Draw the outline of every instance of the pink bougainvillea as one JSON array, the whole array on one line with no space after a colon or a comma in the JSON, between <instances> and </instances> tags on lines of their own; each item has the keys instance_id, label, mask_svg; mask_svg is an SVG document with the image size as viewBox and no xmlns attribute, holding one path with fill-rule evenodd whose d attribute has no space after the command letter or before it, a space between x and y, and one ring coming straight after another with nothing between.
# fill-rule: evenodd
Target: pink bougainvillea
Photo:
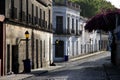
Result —
<instances>
[{"instance_id":1,"label":"pink bougainvillea","mask_svg":"<svg viewBox=\"0 0 120 80\"><path fill-rule=\"evenodd\" d=\"M116 16L119 15L120 15L120 9L115 9L117 10L110 10L104 13L98 14L90 19L89 21L88 19L86 26L85 24L85 29L89 31L96 30L110 31L114 29L115 29L116 25Z\"/></svg>"}]
</instances>

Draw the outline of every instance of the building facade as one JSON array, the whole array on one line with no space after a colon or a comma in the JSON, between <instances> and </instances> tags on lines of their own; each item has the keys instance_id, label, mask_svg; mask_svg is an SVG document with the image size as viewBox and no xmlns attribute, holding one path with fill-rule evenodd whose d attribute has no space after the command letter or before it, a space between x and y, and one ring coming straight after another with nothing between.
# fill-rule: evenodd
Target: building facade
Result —
<instances>
[{"instance_id":1,"label":"building facade","mask_svg":"<svg viewBox=\"0 0 120 80\"><path fill-rule=\"evenodd\" d=\"M0 14L2 14L5 16L5 20L4 21L0 23L0 44L2 45L0 49L0 53L1 65L1 70L2 75L4 75L12 71L12 72L17 73L23 72L24 69L23 62L26 58L27 56L30 60L32 69L47 67L52 61L52 42L53 38L52 25L52 0L1 0L0 3ZM26 48L26 43L25 32L27 31L29 32L28 49ZM26 54L26 51L28 50L28 54Z\"/></svg>"},{"instance_id":2,"label":"building facade","mask_svg":"<svg viewBox=\"0 0 120 80\"><path fill-rule=\"evenodd\" d=\"M53 41L53 53L54 61L65 61L69 59L67 58L70 58L77 57L77 56L92 52L97 51L99 51L99 45L100 35L95 31L91 33L90 33L86 31L85 30L84 25L85 27L86 21L88 19L83 18L80 14L81 8L80 10L80 5L78 5L74 3L67 0L53 0L53 29L54 33L53 38L54 36Z\"/></svg>"},{"instance_id":3,"label":"building facade","mask_svg":"<svg viewBox=\"0 0 120 80\"><path fill-rule=\"evenodd\" d=\"M54 57L54 61L64 61L65 59L65 57L69 57L76 56L79 54L80 48L80 46L81 42L80 44L81 39L82 31L79 26L80 26L80 6L71 2L70 2L67 0L59 1L61 0L53 0L53 24L54 38L53 42L54 44L53 49Z\"/></svg>"}]
</instances>

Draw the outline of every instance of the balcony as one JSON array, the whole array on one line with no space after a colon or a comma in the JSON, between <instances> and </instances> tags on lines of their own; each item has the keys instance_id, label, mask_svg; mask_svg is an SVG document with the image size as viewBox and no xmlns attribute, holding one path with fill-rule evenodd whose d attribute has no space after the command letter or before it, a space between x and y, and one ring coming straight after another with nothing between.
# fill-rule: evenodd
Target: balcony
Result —
<instances>
[{"instance_id":1,"label":"balcony","mask_svg":"<svg viewBox=\"0 0 120 80\"><path fill-rule=\"evenodd\" d=\"M51 4L49 1L50 0L35 0L40 3L46 7L50 6L48 5Z\"/></svg>"},{"instance_id":2,"label":"balcony","mask_svg":"<svg viewBox=\"0 0 120 80\"><path fill-rule=\"evenodd\" d=\"M82 30L80 30L76 32L76 36L81 36L82 34Z\"/></svg>"},{"instance_id":3,"label":"balcony","mask_svg":"<svg viewBox=\"0 0 120 80\"><path fill-rule=\"evenodd\" d=\"M29 26L32 22L32 17L29 13L28 18L28 20Z\"/></svg>"},{"instance_id":4,"label":"balcony","mask_svg":"<svg viewBox=\"0 0 120 80\"><path fill-rule=\"evenodd\" d=\"M26 20L26 16L24 11L22 11L22 21L25 22Z\"/></svg>"},{"instance_id":5,"label":"balcony","mask_svg":"<svg viewBox=\"0 0 120 80\"><path fill-rule=\"evenodd\" d=\"M79 34L82 35L82 30L79 30Z\"/></svg>"},{"instance_id":6,"label":"balcony","mask_svg":"<svg viewBox=\"0 0 120 80\"><path fill-rule=\"evenodd\" d=\"M14 7L10 9L9 10L10 14L9 12L10 15L10 18L16 20L17 20L17 8Z\"/></svg>"},{"instance_id":7,"label":"balcony","mask_svg":"<svg viewBox=\"0 0 120 80\"><path fill-rule=\"evenodd\" d=\"M52 26L51 22L48 26L48 29L53 32Z\"/></svg>"},{"instance_id":8,"label":"balcony","mask_svg":"<svg viewBox=\"0 0 120 80\"><path fill-rule=\"evenodd\" d=\"M75 34L75 30L71 30L71 33L74 34Z\"/></svg>"},{"instance_id":9,"label":"balcony","mask_svg":"<svg viewBox=\"0 0 120 80\"><path fill-rule=\"evenodd\" d=\"M62 31L57 30L56 29L55 34L61 35L66 34Z\"/></svg>"},{"instance_id":10,"label":"balcony","mask_svg":"<svg viewBox=\"0 0 120 80\"><path fill-rule=\"evenodd\" d=\"M70 35L71 34L71 30L69 29L67 29L66 34Z\"/></svg>"},{"instance_id":11,"label":"balcony","mask_svg":"<svg viewBox=\"0 0 120 80\"><path fill-rule=\"evenodd\" d=\"M59 35L63 35L74 36L72 35L77 36L81 36L82 34L82 30L75 31L75 30L68 29L63 31L57 30L54 28L53 30L54 32L52 33Z\"/></svg>"},{"instance_id":12,"label":"balcony","mask_svg":"<svg viewBox=\"0 0 120 80\"><path fill-rule=\"evenodd\" d=\"M57 6L65 6L72 9L80 11L78 10L80 10L80 6L77 4L67 0L53 0L54 4L52 5Z\"/></svg>"}]
</instances>

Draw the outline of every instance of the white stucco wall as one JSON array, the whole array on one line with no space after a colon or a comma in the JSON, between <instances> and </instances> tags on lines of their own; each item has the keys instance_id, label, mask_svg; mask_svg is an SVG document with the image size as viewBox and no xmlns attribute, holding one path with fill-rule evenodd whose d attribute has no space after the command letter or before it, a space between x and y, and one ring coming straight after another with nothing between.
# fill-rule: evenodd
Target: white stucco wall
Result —
<instances>
[{"instance_id":1,"label":"white stucco wall","mask_svg":"<svg viewBox=\"0 0 120 80\"><path fill-rule=\"evenodd\" d=\"M75 33L74 35L70 34L72 35L65 36L67 35L65 34L60 35L54 34L53 38L53 42L54 44L56 40L63 40L64 42L64 55L68 55L69 57L73 57L83 54L90 52L88 49L90 48L88 48L88 44L91 45L89 44L93 44L94 41L95 43L95 39L99 40L98 37L95 36L99 36L95 33L97 32L91 33L86 32L84 27L85 25L86 24L84 19L82 17L81 19L80 12L81 11L78 11L68 8L64 6L53 6L53 28L55 31L56 27L56 16L63 16L63 30L65 31L67 28L68 30L67 21L68 16L70 19L70 24L69 26L71 31L72 27L72 19L74 19L74 27ZM76 34L76 20L78 20L78 30L82 30L82 35L77 36L75 35ZM54 60L64 60L64 58L59 58L59 59L55 57L55 44L53 48ZM92 35L93 41L92 43L89 43L90 38L91 38ZM82 48L81 46L82 44Z\"/></svg>"}]
</instances>

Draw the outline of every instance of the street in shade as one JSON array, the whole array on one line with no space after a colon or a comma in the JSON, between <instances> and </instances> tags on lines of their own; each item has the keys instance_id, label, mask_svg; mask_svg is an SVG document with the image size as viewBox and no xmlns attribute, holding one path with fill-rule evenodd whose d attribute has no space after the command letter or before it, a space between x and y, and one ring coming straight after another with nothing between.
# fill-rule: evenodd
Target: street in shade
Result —
<instances>
[{"instance_id":1,"label":"street in shade","mask_svg":"<svg viewBox=\"0 0 120 80\"><path fill-rule=\"evenodd\" d=\"M110 52L102 52L102 53L89 57L82 59L71 62L56 63L57 66L61 65L65 67L51 71L47 73L42 74L40 75L41 74L36 74L32 77L25 79L23 80L119 80L120 78L120 73L117 72L120 70L120 69L118 69L113 66L112 65L110 61Z\"/></svg>"}]
</instances>

